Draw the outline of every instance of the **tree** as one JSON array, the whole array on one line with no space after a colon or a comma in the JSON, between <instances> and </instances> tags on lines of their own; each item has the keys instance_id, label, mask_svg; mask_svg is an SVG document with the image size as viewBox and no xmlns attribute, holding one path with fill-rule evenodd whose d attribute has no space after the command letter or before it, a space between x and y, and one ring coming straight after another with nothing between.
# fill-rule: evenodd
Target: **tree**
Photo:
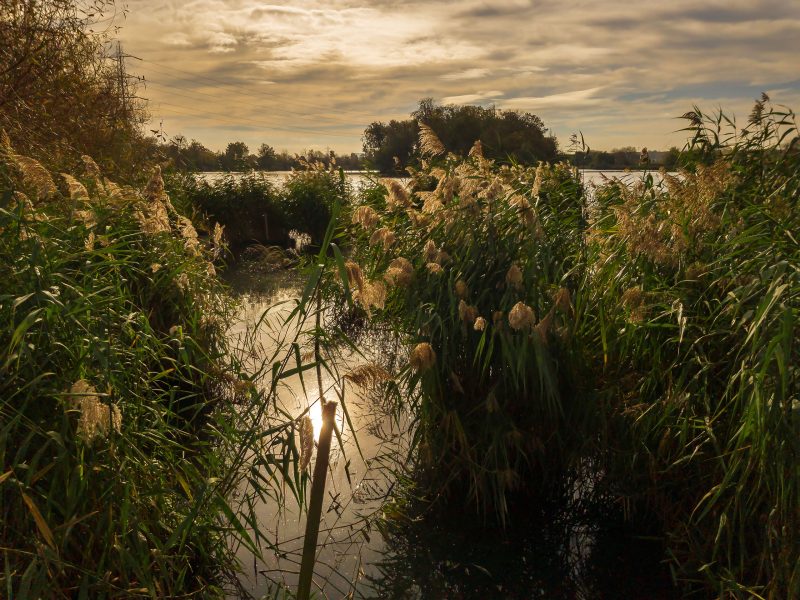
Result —
<instances>
[{"instance_id":1,"label":"tree","mask_svg":"<svg viewBox=\"0 0 800 600\"><path fill-rule=\"evenodd\" d=\"M35 156L55 169L67 168L83 154L92 155L109 174L124 179L126 174L141 171L142 149L147 147L140 129L146 117L143 105L136 99L124 69L124 59L107 55L107 34L92 33L92 23L114 6L111 0L3 0L0 4L0 128L6 130L17 152Z\"/></svg>"},{"instance_id":2,"label":"tree","mask_svg":"<svg viewBox=\"0 0 800 600\"><path fill-rule=\"evenodd\" d=\"M470 105L438 105L431 97L420 101L417 110L411 113L411 119L406 121L374 122L364 131L363 144L365 155L373 167L385 173L396 172L417 161L416 145L419 123L424 123L433 129L449 151L466 156L475 141L480 140L486 157L505 163L517 162L527 164L534 164L539 161L552 161L556 159L558 147L554 137L546 135L547 130L539 117L530 113L515 111L506 111Z\"/></svg>"},{"instance_id":3,"label":"tree","mask_svg":"<svg viewBox=\"0 0 800 600\"><path fill-rule=\"evenodd\" d=\"M275 149L267 144L263 143L259 148L257 159L258 168L264 170L273 170L275 167L277 158Z\"/></svg>"},{"instance_id":4,"label":"tree","mask_svg":"<svg viewBox=\"0 0 800 600\"><path fill-rule=\"evenodd\" d=\"M238 141L229 143L221 159L221 165L223 169L229 171L244 170L246 167L246 160L249 154L249 147L243 142Z\"/></svg>"},{"instance_id":5,"label":"tree","mask_svg":"<svg viewBox=\"0 0 800 600\"><path fill-rule=\"evenodd\" d=\"M383 173L401 174L410 163L415 152L419 130L416 121L411 120L401 121L392 120L387 124L380 122L373 122L367 127L362 138L366 162L373 168Z\"/></svg>"}]
</instances>

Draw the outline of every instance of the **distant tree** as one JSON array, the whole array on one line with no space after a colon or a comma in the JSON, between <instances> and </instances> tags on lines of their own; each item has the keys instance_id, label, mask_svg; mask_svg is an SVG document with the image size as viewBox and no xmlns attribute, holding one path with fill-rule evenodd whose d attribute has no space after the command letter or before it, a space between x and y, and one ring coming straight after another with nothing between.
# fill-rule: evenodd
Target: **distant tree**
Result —
<instances>
[{"instance_id":1,"label":"distant tree","mask_svg":"<svg viewBox=\"0 0 800 600\"><path fill-rule=\"evenodd\" d=\"M263 143L259 148L257 158L257 164L259 169L266 170L274 170L277 158L275 149L267 144Z\"/></svg>"},{"instance_id":2,"label":"distant tree","mask_svg":"<svg viewBox=\"0 0 800 600\"><path fill-rule=\"evenodd\" d=\"M401 174L414 158L419 129L416 121L411 120L403 121L392 120L388 123L374 122L369 125L365 131L362 138L365 158L369 166L383 173Z\"/></svg>"},{"instance_id":3,"label":"distant tree","mask_svg":"<svg viewBox=\"0 0 800 600\"><path fill-rule=\"evenodd\" d=\"M663 165L665 169L670 171L676 168L681 154L679 149L673 145L668 151L663 161Z\"/></svg>"},{"instance_id":4,"label":"distant tree","mask_svg":"<svg viewBox=\"0 0 800 600\"><path fill-rule=\"evenodd\" d=\"M246 168L247 162L246 160L249 154L249 147L243 142L238 141L229 143L221 159L221 165L223 170L230 171L242 170Z\"/></svg>"},{"instance_id":5,"label":"distant tree","mask_svg":"<svg viewBox=\"0 0 800 600\"><path fill-rule=\"evenodd\" d=\"M432 128L449 151L466 156L475 141L480 140L483 146L484 155L500 162L517 162L527 164L534 164L539 161L554 161L557 157L558 144L554 137L546 135L547 131L539 117L530 113L515 111L506 111L470 105L438 105L431 97L420 101L418 108L411 115L412 119L406 121L374 122L365 129L363 139L365 156L373 167L384 173L396 172L417 161L416 145L419 123L424 123Z\"/></svg>"}]
</instances>

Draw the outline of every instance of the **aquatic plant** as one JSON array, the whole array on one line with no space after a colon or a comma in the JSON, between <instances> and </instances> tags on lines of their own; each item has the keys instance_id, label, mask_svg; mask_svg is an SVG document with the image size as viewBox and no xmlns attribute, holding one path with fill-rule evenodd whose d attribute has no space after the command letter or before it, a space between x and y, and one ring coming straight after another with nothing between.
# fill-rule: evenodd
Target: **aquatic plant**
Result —
<instances>
[{"instance_id":1,"label":"aquatic plant","mask_svg":"<svg viewBox=\"0 0 800 600\"><path fill-rule=\"evenodd\" d=\"M192 215L197 222L209 225L220 223L225 229L226 240L234 250L253 243L272 243L288 247L296 236L292 232L310 237L310 244L320 245L333 215L334 203L346 203L351 192L334 164L327 168L320 163L303 163L305 168L291 173L282 185L276 185L262 173L227 174L219 179L208 179L193 174L172 174L168 179L169 191L177 206L187 214Z\"/></svg>"},{"instance_id":2,"label":"aquatic plant","mask_svg":"<svg viewBox=\"0 0 800 600\"><path fill-rule=\"evenodd\" d=\"M236 584L237 543L257 550L271 542L258 532L249 533L243 524L252 521L253 498L231 494L245 481L253 494L279 502L284 492L281 480L302 500L294 420L269 414L268 396L258 391L263 379L279 378L286 366L244 372L243 355L224 336L232 311L231 300L213 273L219 233L203 244L190 222L173 208L157 170L144 191L118 185L104 177L94 161L86 156L84 173L65 176L51 173L32 159L17 154L4 136L0 151L0 473L1 586L8 597L37 598L134 596L167 597L196 594L220 598Z\"/></svg>"},{"instance_id":3,"label":"aquatic plant","mask_svg":"<svg viewBox=\"0 0 800 600\"><path fill-rule=\"evenodd\" d=\"M406 205L381 183L354 209L355 223L346 233L354 248L350 258L365 279L389 282L384 307L366 314L368 324L394 332L411 351L395 399L416 416L416 483L433 499L450 505L467 503L502 520L509 516L509 498L521 496L534 501L591 465L593 486L620 507L625 518L663 533L665 553L678 580L720 597L793 597L800 594L800 491L798 373L799 246L800 140L793 112L772 106L764 96L742 130L721 114L709 118L698 110L687 113L691 167L676 175L648 173L633 187L613 180L587 199L578 174L567 165L497 166L476 150L465 157L437 155L432 130L424 131L432 162L413 174ZM370 242L373 228L395 233L391 247Z\"/></svg>"},{"instance_id":4,"label":"aquatic plant","mask_svg":"<svg viewBox=\"0 0 800 600\"><path fill-rule=\"evenodd\" d=\"M576 174L569 166L499 167L482 157L478 148L465 158L448 155L415 176L409 186L376 184L381 193L366 191L352 210L352 226L342 235L353 248L347 273L358 270L360 282L385 281L387 293L381 303L368 307L374 327L387 326L408 341L410 353L399 383L407 391L406 406L418 419L419 467L431 486L451 500L461 499L504 520L509 496L521 491L542 490L541 482L562 472L580 453L585 440L563 433L588 419L592 404L584 402L575 381L568 331L572 316L557 299L559 290L578 281L584 222L582 186ZM431 158L444 154L432 129L421 127L421 147ZM364 298L363 285L350 276L350 285ZM490 318L497 313L508 315L498 320ZM435 190L426 192L431 177ZM391 244L382 243L390 235Z\"/></svg>"},{"instance_id":5,"label":"aquatic plant","mask_svg":"<svg viewBox=\"0 0 800 600\"><path fill-rule=\"evenodd\" d=\"M773 106L764 96L743 130L721 115L706 116L697 109L686 115L692 140L689 150L705 160L679 176L664 175L660 184L651 176L632 189L613 182L598 191L597 213L590 238L590 261L594 266L581 291L586 317L578 333L586 346L599 349L594 364L607 424L601 444L611 487L633 511L661 520L669 557L679 577L706 585L719 597L793 597L800 594L800 491L798 377L800 286L800 250L794 233L800 224L797 202L800 192L800 140L793 113Z\"/></svg>"}]
</instances>

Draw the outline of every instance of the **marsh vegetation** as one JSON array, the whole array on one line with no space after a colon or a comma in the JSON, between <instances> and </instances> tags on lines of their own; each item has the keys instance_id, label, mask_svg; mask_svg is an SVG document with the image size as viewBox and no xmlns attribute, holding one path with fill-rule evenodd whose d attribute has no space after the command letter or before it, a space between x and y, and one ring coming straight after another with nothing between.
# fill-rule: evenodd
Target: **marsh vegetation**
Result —
<instances>
[{"instance_id":1,"label":"marsh vegetation","mask_svg":"<svg viewBox=\"0 0 800 600\"><path fill-rule=\"evenodd\" d=\"M679 173L643 171L627 181L609 179L591 187L572 162L558 160L557 147L538 118L424 103L411 122L373 123L375 164L390 172L388 134L409 146L399 162L409 177L401 182L369 174L357 187L332 160L306 161L279 187L255 173L210 181L180 173L139 128L144 115L110 65L105 38L86 32L93 17L71 2L13 2L0 13L0 482L0 589L7 598L212 597L293 596L323 404L337 401L339 413L315 581L318 595L384 597L563 596L792 598L800 596L800 406L798 359L800 295L800 139L794 114L762 96L745 125L695 109L684 115L689 143L675 160ZM279 298L253 291L273 285L276 275L291 292ZM507 127L531 134L514 140Z\"/></svg>"}]
</instances>

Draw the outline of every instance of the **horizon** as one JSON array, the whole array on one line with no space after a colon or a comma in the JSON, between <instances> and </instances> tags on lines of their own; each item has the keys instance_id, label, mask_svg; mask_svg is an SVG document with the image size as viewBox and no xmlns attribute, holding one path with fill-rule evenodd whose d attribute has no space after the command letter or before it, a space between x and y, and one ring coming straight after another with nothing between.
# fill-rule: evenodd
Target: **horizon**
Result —
<instances>
[{"instance_id":1,"label":"horizon","mask_svg":"<svg viewBox=\"0 0 800 600\"><path fill-rule=\"evenodd\" d=\"M383 1L290 2L265 4L251 0L201 0L185 5L133 0L125 13L103 17L104 27L121 27L116 33L128 58L127 71L146 80L137 93L148 100L149 129L162 129L168 138L179 134L219 152L231 141L243 141L254 153L262 143L293 154L312 149L333 150L338 154L360 153L362 132L372 121L406 120L421 98L430 97L442 104L474 104L537 114L564 150L571 134L581 132L592 150L605 151L628 146L664 150L685 145L680 116L696 105L708 112L720 109L744 124L755 100L765 91L778 105L800 106L800 86L794 58L800 53L800 5L790 6L775 0L716 2L700 7L684 0L632 13L628 4L609 0L592 4L592 10L547 1L509 0L491 3L468 0L436 3L411 2L399 7Z\"/></svg>"}]
</instances>

